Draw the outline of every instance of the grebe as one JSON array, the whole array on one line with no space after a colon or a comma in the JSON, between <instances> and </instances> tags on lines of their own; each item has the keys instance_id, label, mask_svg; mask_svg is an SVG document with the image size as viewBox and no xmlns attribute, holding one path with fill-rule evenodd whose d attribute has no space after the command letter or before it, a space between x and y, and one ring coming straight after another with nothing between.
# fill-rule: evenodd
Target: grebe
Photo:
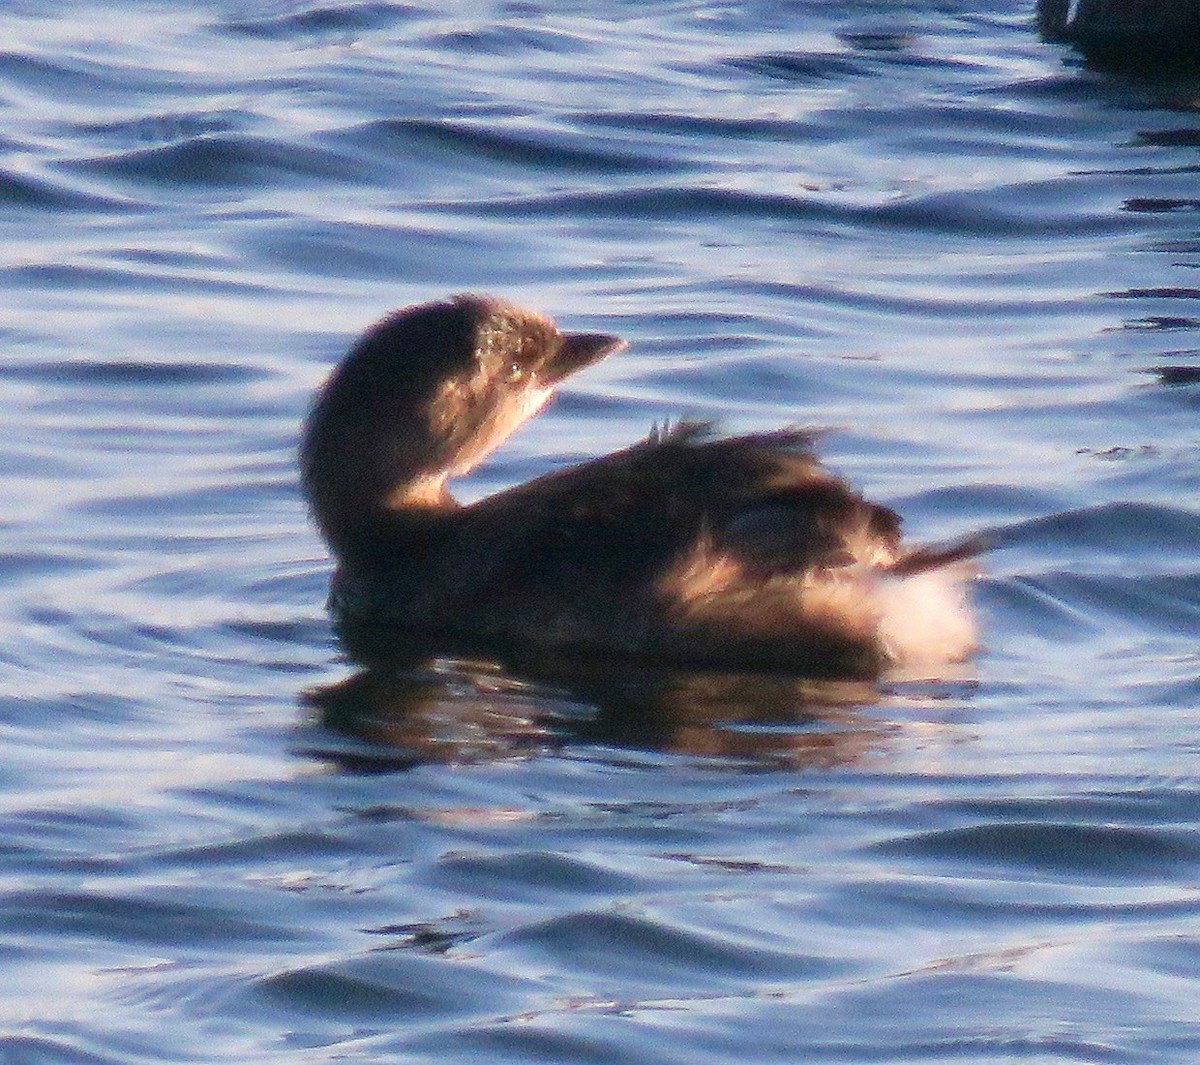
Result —
<instances>
[{"instance_id":1,"label":"grebe","mask_svg":"<svg viewBox=\"0 0 1200 1065\"><path fill-rule=\"evenodd\" d=\"M471 470L541 408L566 376L625 346L613 335L560 332L549 319L495 298L462 296L393 313L363 335L322 387L305 426L300 454L303 484L315 520L337 560L330 605L346 623L384 623L417 636L490 649L617 654L685 666L870 678L893 665L925 667L963 659L974 647L975 631L963 590L977 545L906 549L900 545L900 519L891 509L868 502L821 466L813 453L813 434L793 429L718 439L705 424L683 423L602 458L553 472L463 507L452 499L446 482Z\"/></svg>"}]
</instances>

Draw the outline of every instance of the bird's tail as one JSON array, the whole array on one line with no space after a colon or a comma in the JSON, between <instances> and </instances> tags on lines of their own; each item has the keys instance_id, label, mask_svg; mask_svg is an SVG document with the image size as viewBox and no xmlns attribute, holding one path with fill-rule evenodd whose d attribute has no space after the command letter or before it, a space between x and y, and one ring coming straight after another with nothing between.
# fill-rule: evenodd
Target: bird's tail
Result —
<instances>
[{"instance_id":1,"label":"bird's tail","mask_svg":"<svg viewBox=\"0 0 1200 1065\"><path fill-rule=\"evenodd\" d=\"M982 535L973 535L953 542L919 546L909 550L888 567L888 574L897 577L907 577L974 559L992 546L990 540Z\"/></svg>"},{"instance_id":2,"label":"bird's tail","mask_svg":"<svg viewBox=\"0 0 1200 1065\"><path fill-rule=\"evenodd\" d=\"M879 612L879 637L890 659L897 665L915 669L938 668L945 663L963 661L977 646L976 624L967 598L967 586L980 570L974 558L989 547L984 537L975 536L946 544L930 545L914 548L885 570L876 583L876 606Z\"/></svg>"}]
</instances>

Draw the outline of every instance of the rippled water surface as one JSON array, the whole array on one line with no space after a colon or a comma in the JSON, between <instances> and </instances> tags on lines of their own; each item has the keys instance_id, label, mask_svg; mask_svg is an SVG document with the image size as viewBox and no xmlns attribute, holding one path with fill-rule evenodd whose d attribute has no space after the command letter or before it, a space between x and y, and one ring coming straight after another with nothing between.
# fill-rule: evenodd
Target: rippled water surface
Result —
<instances>
[{"instance_id":1,"label":"rippled water surface","mask_svg":"<svg viewBox=\"0 0 1200 1065\"><path fill-rule=\"evenodd\" d=\"M572 3L61 3L14 0L0 17L0 404L0 626L0 1059L6 1063L247 1062L1186 1062L1200 1058L1200 650L1200 75L1106 72L1038 39L1027 0ZM536 677L491 663L435 659L419 672L357 667L322 608L330 565L299 498L293 451L309 395L357 331L392 307L462 290L497 292L579 327L622 333L632 347L583 375L463 487L467 499L635 440L663 417L718 417L730 431L802 423L834 428L822 444L832 466L901 513L918 540L989 530L997 543L976 590L985 650L960 676L851 686L778 677L633 673L602 661Z\"/></svg>"}]
</instances>

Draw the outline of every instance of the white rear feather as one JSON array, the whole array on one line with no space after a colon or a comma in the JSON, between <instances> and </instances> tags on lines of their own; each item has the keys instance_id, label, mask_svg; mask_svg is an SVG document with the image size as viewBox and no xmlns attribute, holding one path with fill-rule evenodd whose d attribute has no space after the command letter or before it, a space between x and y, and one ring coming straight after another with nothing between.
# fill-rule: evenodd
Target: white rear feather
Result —
<instances>
[{"instance_id":1,"label":"white rear feather","mask_svg":"<svg viewBox=\"0 0 1200 1065\"><path fill-rule=\"evenodd\" d=\"M976 626L967 599L967 584L978 572L977 566L968 560L906 576L881 575L876 582L875 599L879 615L878 635L886 653L898 665L918 668L960 661L968 656L977 646Z\"/></svg>"}]
</instances>

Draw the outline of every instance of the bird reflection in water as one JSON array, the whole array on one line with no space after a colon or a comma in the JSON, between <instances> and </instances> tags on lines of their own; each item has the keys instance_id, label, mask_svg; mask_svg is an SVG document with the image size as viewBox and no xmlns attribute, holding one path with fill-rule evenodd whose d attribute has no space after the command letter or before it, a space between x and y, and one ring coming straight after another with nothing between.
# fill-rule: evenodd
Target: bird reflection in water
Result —
<instances>
[{"instance_id":1,"label":"bird reflection in water","mask_svg":"<svg viewBox=\"0 0 1200 1065\"><path fill-rule=\"evenodd\" d=\"M342 644L361 669L344 680L310 690L305 697L321 725L341 735L371 745L309 752L352 772L393 771L428 763L466 763L546 756L587 745L625 751L648 751L718 759L761 767L818 768L869 764L885 755L903 727L880 709L912 703L912 691L872 681L809 679L774 673L739 673L661 668L606 659L554 658L500 660L444 646L434 649L385 629L342 627ZM938 680L933 693L962 693L952 677Z\"/></svg>"}]
</instances>

